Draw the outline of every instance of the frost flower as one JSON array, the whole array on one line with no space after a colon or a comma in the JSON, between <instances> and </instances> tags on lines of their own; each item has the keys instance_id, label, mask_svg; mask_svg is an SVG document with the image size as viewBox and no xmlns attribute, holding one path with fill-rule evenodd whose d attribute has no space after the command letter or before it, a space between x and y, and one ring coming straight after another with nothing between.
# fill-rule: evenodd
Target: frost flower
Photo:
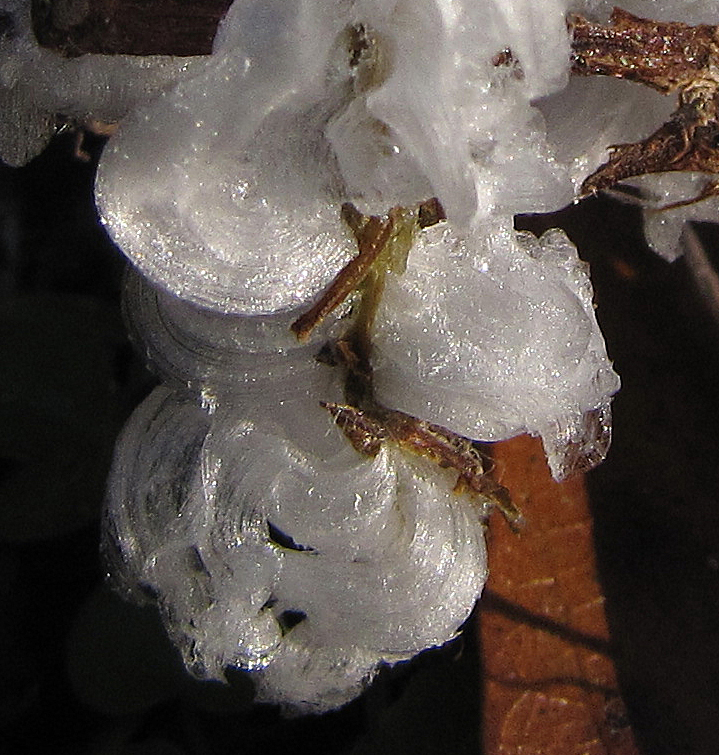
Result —
<instances>
[{"instance_id":1,"label":"frost flower","mask_svg":"<svg viewBox=\"0 0 719 755\"><path fill-rule=\"evenodd\" d=\"M452 493L457 476L411 455L391 435L362 428L362 407L346 407L342 376L325 344L336 344L365 310L369 286L349 296L300 344L290 330L362 249L358 229L346 221L348 206L365 223L415 210L434 197L447 216L429 228L415 222L403 243L406 256L386 270L380 253L384 292L367 326L374 375L365 397L399 419L409 417L474 459L471 440L499 440L525 431L542 435L555 477L600 460L608 444L610 395L618 388L593 313L590 282L574 248L559 230L538 239L512 231L515 213L558 209L572 199L579 173L597 160L595 139L563 134L569 48L563 0L236 0L218 31L212 57L190 63L109 61L99 55L60 64L31 43L26 32L0 40L12 60L0 69L0 95L20 97L39 118L50 107L80 117L119 91L120 127L102 155L95 193L102 221L136 268L128 277L125 305L132 332L164 382L137 408L118 444L108 492L104 544L116 586L133 599L155 601L190 671L203 678L221 679L228 665L253 672L259 697L298 712L322 711L343 704L359 693L378 669L453 638L479 596L486 576L483 521L489 498ZM95 71L100 87L83 97L72 82L83 71ZM13 146L19 163L38 147L27 143ZM136 68L157 73L133 89ZM21 3L4 0L20 24Z\"/></svg>"}]
</instances>

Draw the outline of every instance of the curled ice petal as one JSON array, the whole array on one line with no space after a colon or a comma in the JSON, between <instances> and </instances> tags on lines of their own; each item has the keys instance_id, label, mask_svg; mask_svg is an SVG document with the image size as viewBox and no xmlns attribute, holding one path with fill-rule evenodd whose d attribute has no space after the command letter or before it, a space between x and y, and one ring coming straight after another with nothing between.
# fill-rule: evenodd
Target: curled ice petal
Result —
<instances>
[{"instance_id":1,"label":"curled ice petal","mask_svg":"<svg viewBox=\"0 0 719 755\"><path fill-rule=\"evenodd\" d=\"M542 433L554 423L564 427L582 417L585 412L605 406L618 387L618 377L612 372L593 312L590 282L574 248L561 231L552 231L538 240L528 234L519 235L507 228L490 236L456 237L448 227L427 229L410 258L405 275L390 278L377 320L375 381L378 398L385 403L474 439L497 440L523 432Z\"/></svg>"},{"instance_id":2,"label":"curled ice petal","mask_svg":"<svg viewBox=\"0 0 719 755\"><path fill-rule=\"evenodd\" d=\"M518 183L503 175L500 166L509 166L510 143L528 131L535 137L526 143L537 148L524 151L522 178L540 190L533 192L533 200L559 207L570 198L561 181L562 167L552 163L550 150L542 147L541 129L527 127L537 114L529 103L534 97L550 93L567 82L569 42L564 19L565 2L558 0L538 6L525 0L488 0L479 3L409 2L382 3L370 1L358 4L374 27L391 42L392 66L384 85L367 93L367 108L380 121L388 125L396 135L398 150L410 154L431 180L434 194L440 198L451 221L465 227L503 203L494 193L511 185L516 197ZM524 74L520 76L496 67L494 56L509 47L519 59ZM520 202L514 208L503 206L509 212L529 211L529 205Z\"/></svg>"},{"instance_id":3,"label":"curled ice petal","mask_svg":"<svg viewBox=\"0 0 719 755\"><path fill-rule=\"evenodd\" d=\"M272 383L273 398L295 395L300 385L305 390L318 389L328 378L328 368L317 361L314 357L329 337L334 320L330 319L317 329L308 343L299 345L289 326L298 315L298 311L262 316L249 316L226 314L200 307L150 284L134 270L127 275L124 302L125 314L134 340L144 349L147 358L157 372L166 380L200 391L209 396L243 393L247 395L267 393L268 382Z\"/></svg>"},{"instance_id":4,"label":"curled ice petal","mask_svg":"<svg viewBox=\"0 0 719 755\"><path fill-rule=\"evenodd\" d=\"M228 664L254 671L260 680L260 697L297 710L324 710L352 699L381 663L393 663L453 637L480 593L487 572L480 510L459 498L424 462L407 462L396 449L384 448L373 460L359 455L343 439L324 411L306 396L284 403L258 417L238 406L220 405L212 415L188 398L159 387L136 412L120 440L109 489L105 547L114 556L116 580L132 595L140 584L156 597L169 631L192 671L206 678L221 678Z\"/></svg>"},{"instance_id":5,"label":"curled ice petal","mask_svg":"<svg viewBox=\"0 0 719 755\"><path fill-rule=\"evenodd\" d=\"M325 150L316 137L315 114L279 113L252 144L227 138L221 116L198 118L192 103L180 100L157 103L126 122L103 156L95 195L111 234L147 277L175 293L200 305L238 314L268 314L294 308L316 295L351 257L355 248L349 231L338 221L340 204L326 189L333 181ZM178 143L193 146L189 151L162 135L168 118L182 121L191 135ZM214 84L195 80L197 98ZM232 101L242 102L242 91L229 91Z\"/></svg>"},{"instance_id":6,"label":"curled ice petal","mask_svg":"<svg viewBox=\"0 0 719 755\"><path fill-rule=\"evenodd\" d=\"M305 554L294 552L287 555L287 567L280 576L274 591L281 604L300 608L309 616L306 625L296 635L315 645L350 647L355 644L376 649L387 661L407 658L426 647L442 644L453 635L469 612L484 578L482 532L477 511L470 505L459 503L449 487L430 465L405 463L393 450L391 461L396 479L390 506L363 526L343 526L332 540L332 549L317 549L325 557L314 564ZM343 557L340 544L348 540L347 552ZM364 617L359 626L357 621L358 614ZM358 501L357 506L360 511L364 502ZM337 607L328 612L328 605Z\"/></svg>"},{"instance_id":7,"label":"curled ice petal","mask_svg":"<svg viewBox=\"0 0 719 755\"><path fill-rule=\"evenodd\" d=\"M111 567L111 575L137 599L141 599L146 568L151 568L157 552L183 550L193 518L186 512L201 483L199 475L199 461L202 444L209 427L209 418L194 399L160 388L138 407L125 427L118 442L108 489L108 505L105 512L105 548Z\"/></svg>"},{"instance_id":8,"label":"curled ice petal","mask_svg":"<svg viewBox=\"0 0 719 755\"><path fill-rule=\"evenodd\" d=\"M104 221L116 241L151 280L198 304L237 314L267 314L294 308L317 294L356 250L350 232L339 220L341 185L323 129L330 115L340 107L352 73L347 62L343 76L329 76L333 43L342 28L334 14L322 14L323 3L296 0L292 2L250 2L233 4L211 64L196 78L180 83L173 92L129 116L102 157L95 192Z\"/></svg>"}]
</instances>

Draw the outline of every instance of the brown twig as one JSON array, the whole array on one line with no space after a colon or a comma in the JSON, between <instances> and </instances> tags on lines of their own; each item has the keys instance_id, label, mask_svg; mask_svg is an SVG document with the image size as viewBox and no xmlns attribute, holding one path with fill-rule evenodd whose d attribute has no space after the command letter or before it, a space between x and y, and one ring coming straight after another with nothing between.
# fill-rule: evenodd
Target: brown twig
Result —
<instances>
[{"instance_id":1,"label":"brown twig","mask_svg":"<svg viewBox=\"0 0 719 755\"><path fill-rule=\"evenodd\" d=\"M63 0L32 0L32 20L34 33L38 43L68 57L73 57L88 53L95 54L163 55L185 56L209 55L219 22L227 12L232 0L203 0L197 3L184 0Z\"/></svg>"},{"instance_id":2,"label":"brown twig","mask_svg":"<svg viewBox=\"0 0 719 755\"><path fill-rule=\"evenodd\" d=\"M583 182L580 197L610 188L628 177L668 171L695 171L719 174L719 78L716 73L719 62L719 34L717 27L705 25L691 26L677 22L658 22L637 17L615 7L607 25L596 24L576 15L570 16L569 25L572 31L572 72L581 75L607 75L638 82L664 93L678 93L678 107L668 121L643 141L612 146L609 159ZM703 192L686 204L705 198L712 193Z\"/></svg>"},{"instance_id":3,"label":"brown twig","mask_svg":"<svg viewBox=\"0 0 719 755\"><path fill-rule=\"evenodd\" d=\"M291 329L301 343L307 341L313 330L373 273L383 273L386 268L402 268L417 231L437 223L447 218L438 199L433 198L421 203L413 210L397 207L391 208L385 217L362 215L352 203L342 204L341 216L357 239L359 254L342 268L318 302L292 324ZM385 265L379 266L375 264L381 254L387 257ZM376 286L369 286L376 291Z\"/></svg>"},{"instance_id":4,"label":"brown twig","mask_svg":"<svg viewBox=\"0 0 719 755\"><path fill-rule=\"evenodd\" d=\"M664 93L670 93L689 87L704 77L717 55L717 42L716 27L705 25L692 26L678 22L659 22L635 16L615 6L607 25L593 23L578 15L570 15L568 22L572 32L572 72L581 75L604 75L627 79L644 84Z\"/></svg>"},{"instance_id":5,"label":"brown twig","mask_svg":"<svg viewBox=\"0 0 719 755\"><path fill-rule=\"evenodd\" d=\"M359 252L339 273L319 301L292 324L291 329L301 343L308 339L315 327L319 324L335 309L364 281L377 258L385 247L394 229L395 219L391 213L384 219L377 216L364 216L350 203L342 205L342 217L354 232L358 242Z\"/></svg>"},{"instance_id":6,"label":"brown twig","mask_svg":"<svg viewBox=\"0 0 719 755\"><path fill-rule=\"evenodd\" d=\"M353 406L325 402L321 405L327 409L356 450L368 456L375 456L385 442L391 442L406 452L429 459L440 467L457 471L458 475L453 492L475 494L482 503L489 503L500 509L513 529L519 530L523 522L521 514L513 503L506 489L494 481L485 466L486 459L479 450L474 442L443 427L419 419L413 416L397 410L388 409L377 403L364 411Z\"/></svg>"}]
</instances>

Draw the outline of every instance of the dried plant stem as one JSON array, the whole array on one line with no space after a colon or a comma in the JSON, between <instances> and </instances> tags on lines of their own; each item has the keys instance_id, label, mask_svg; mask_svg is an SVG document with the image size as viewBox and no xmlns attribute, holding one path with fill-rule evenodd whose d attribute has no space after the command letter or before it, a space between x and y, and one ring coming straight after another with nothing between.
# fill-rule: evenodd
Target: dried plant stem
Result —
<instances>
[{"instance_id":1,"label":"dried plant stem","mask_svg":"<svg viewBox=\"0 0 719 755\"><path fill-rule=\"evenodd\" d=\"M293 323L291 328L300 342L305 342L309 337L316 326L320 323L350 295L366 278L378 256L386 245L394 229L395 219L391 212L385 219L375 216L367 217L360 214L353 205L348 203L342 206L342 216L355 234L358 242L359 254L346 265L335 278L326 292L316 304Z\"/></svg>"},{"instance_id":2,"label":"dried plant stem","mask_svg":"<svg viewBox=\"0 0 719 755\"><path fill-rule=\"evenodd\" d=\"M718 52L716 27L705 25L692 26L678 22L659 22L637 17L615 6L608 25L596 24L578 15L571 15L568 20L572 33L572 72L583 75L607 75L639 82L667 94L690 87L707 76Z\"/></svg>"},{"instance_id":3,"label":"dried plant stem","mask_svg":"<svg viewBox=\"0 0 719 755\"><path fill-rule=\"evenodd\" d=\"M501 511L513 529L519 530L523 522L521 513L513 503L507 490L491 477L491 469L485 468L488 458L483 455L474 442L443 427L422 420L400 411L389 409L376 402L370 402L366 409L360 409L354 406L323 402L323 406L329 411L355 449L366 455L376 456L384 442L391 442L406 452L429 459L440 467L457 471L458 475L453 491L458 494L467 493L478 498L479 503L493 505Z\"/></svg>"},{"instance_id":4,"label":"dried plant stem","mask_svg":"<svg viewBox=\"0 0 719 755\"><path fill-rule=\"evenodd\" d=\"M199 2L184 0L66 0L32 0L32 19L35 36L39 44L68 57L90 54L169 55L182 56L209 55L219 22L227 12L232 0L203 0Z\"/></svg>"},{"instance_id":5,"label":"dried plant stem","mask_svg":"<svg viewBox=\"0 0 719 755\"><path fill-rule=\"evenodd\" d=\"M579 196L586 196L610 188L628 177L668 171L694 171L719 174L719 34L717 26L702 25L692 26L677 22L658 22L637 17L615 7L607 25L595 24L578 15L571 16L568 20L572 35L572 72L579 75L606 75L638 82L667 94L677 92L679 105L668 121L642 142L611 146L610 158L583 182ZM716 186L711 182L701 193L686 204L717 194Z\"/></svg>"},{"instance_id":6,"label":"dried plant stem","mask_svg":"<svg viewBox=\"0 0 719 755\"><path fill-rule=\"evenodd\" d=\"M414 210L394 206L384 217L363 215L352 203L342 204L341 217L356 237L359 253L337 275L326 291L314 306L302 315L292 324L291 329L300 342L305 342L318 325L360 287L368 276L383 276L387 269L403 271L406 259L417 231L445 220L444 210L436 197L420 203ZM367 289L371 297L380 298L379 281L375 280ZM384 258L383 264L375 264L381 254Z\"/></svg>"}]
</instances>

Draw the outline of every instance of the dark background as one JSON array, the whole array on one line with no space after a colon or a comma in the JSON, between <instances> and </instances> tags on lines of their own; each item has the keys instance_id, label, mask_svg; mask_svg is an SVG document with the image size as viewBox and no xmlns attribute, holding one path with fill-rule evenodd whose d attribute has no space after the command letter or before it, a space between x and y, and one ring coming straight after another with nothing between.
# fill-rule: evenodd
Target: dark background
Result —
<instances>
[{"instance_id":1,"label":"dark background","mask_svg":"<svg viewBox=\"0 0 719 755\"><path fill-rule=\"evenodd\" d=\"M44 153L22 170L0 168L0 669L0 741L9 753L40 753L236 755L240 753L479 753L481 690L479 653L472 624L462 639L382 674L370 691L339 713L284 721L273 707L251 705L251 685L238 673L229 686L196 683L185 674L153 611L125 605L105 587L98 547L103 488L116 432L154 382L128 343L118 309L123 260L96 222L91 185L102 142L89 136L90 164L74 157L74 134L57 136ZM719 457L717 439L719 331L682 260L669 265L644 248L636 209L593 198L555 215L517 218L517 226L538 231L556 225L564 227L591 265L599 317L623 387L615 402L614 443L608 460L590 476L597 553L625 700L644 751L651 755L715 755L719 750ZM700 228L709 253L715 245L711 226Z\"/></svg>"}]
</instances>

